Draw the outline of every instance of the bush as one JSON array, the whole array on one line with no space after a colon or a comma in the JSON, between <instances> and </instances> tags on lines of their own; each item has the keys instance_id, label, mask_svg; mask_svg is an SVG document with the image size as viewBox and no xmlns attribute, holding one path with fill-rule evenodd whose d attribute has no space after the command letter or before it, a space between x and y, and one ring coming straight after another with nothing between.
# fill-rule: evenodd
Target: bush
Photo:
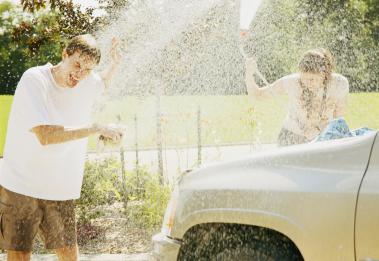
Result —
<instances>
[{"instance_id":1,"label":"bush","mask_svg":"<svg viewBox=\"0 0 379 261\"><path fill-rule=\"evenodd\" d=\"M121 165L119 161L113 158L107 158L107 159L96 161L86 161L80 200L79 198L76 202L76 208L78 219L78 224L81 225L90 224L91 220L99 217L103 214L99 206L107 204L111 204L121 199L121 191L120 173Z\"/></svg>"},{"instance_id":2,"label":"bush","mask_svg":"<svg viewBox=\"0 0 379 261\"><path fill-rule=\"evenodd\" d=\"M135 200L139 200L134 204L130 204L126 210L126 214L130 222L135 225L146 229L150 231L154 230L160 226L163 219L164 213L171 194L171 190L169 186L160 184L158 175L153 175L145 171L140 172L137 180L136 172L130 173L127 179L129 183L128 188L131 188L129 198Z\"/></svg>"},{"instance_id":3,"label":"bush","mask_svg":"<svg viewBox=\"0 0 379 261\"><path fill-rule=\"evenodd\" d=\"M115 158L108 158L106 159L86 162L83 182L80 199L76 200L76 208L78 219L78 232L83 233L82 237L88 234L91 238L96 238L97 233L93 231L93 227L91 227L91 221L102 216L103 214L102 206L111 204L122 201L124 190L122 181L121 162ZM129 202L125 209L121 210L128 218L132 224L150 231L156 228L161 224L166 206L170 196L170 187L159 184L159 176L149 173L144 167L137 170L125 172L125 189L126 197Z\"/></svg>"},{"instance_id":4,"label":"bush","mask_svg":"<svg viewBox=\"0 0 379 261\"><path fill-rule=\"evenodd\" d=\"M125 175L126 179L126 188L128 195L128 199L132 201L135 200L142 200L144 199L144 195L146 191L146 187L149 182L149 180L153 178L151 174L145 169L147 168L139 168L138 170L130 171L126 171Z\"/></svg>"}]
</instances>

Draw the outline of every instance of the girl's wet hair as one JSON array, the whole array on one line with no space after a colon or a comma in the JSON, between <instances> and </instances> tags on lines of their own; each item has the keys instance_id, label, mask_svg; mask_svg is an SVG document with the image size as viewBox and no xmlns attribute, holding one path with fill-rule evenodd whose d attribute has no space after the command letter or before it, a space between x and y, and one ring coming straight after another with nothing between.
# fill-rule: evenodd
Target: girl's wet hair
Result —
<instances>
[{"instance_id":1,"label":"girl's wet hair","mask_svg":"<svg viewBox=\"0 0 379 261\"><path fill-rule=\"evenodd\" d=\"M331 53L327 50L322 48L317 49L309 50L303 56L299 63L299 68L300 72L305 73L319 73L323 74L325 78L323 83L326 84L330 81L334 65L334 59Z\"/></svg>"},{"instance_id":2,"label":"girl's wet hair","mask_svg":"<svg viewBox=\"0 0 379 261\"><path fill-rule=\"evenodd\" d=\"M326 98L328 89L328 85L331 79L334 65L334 59L331 53L327 50L322 48L317 49L309 50L303 56L299 63L299 69L301 73L318 73L324 75L323 86L323 96L321 106L321 108L314 108L314 96L313 92L309 90L309 88L302 83L301 78L299 81L301 87L301 91L300 102L306 111L306 116L308 121L312 112L319 111L319 115L321 119L323 113L325 109Z\"/></svg>"},{"instance_id":3,"label":"girl's wet hair","mask_svg":"<svg viewBox=\"0 0 379 261\"><path fill-rule=\"evenodd\" d=\"M68 55L70 56L74 54L76 52L78 52L91 58L92 59L94 59L97 64L100 62L101 54L100 50L95 39L92 35L88 34L83 34L85 35L79 35L72 38L68 43L65 49Z\"/></svg>"}]
</instances>

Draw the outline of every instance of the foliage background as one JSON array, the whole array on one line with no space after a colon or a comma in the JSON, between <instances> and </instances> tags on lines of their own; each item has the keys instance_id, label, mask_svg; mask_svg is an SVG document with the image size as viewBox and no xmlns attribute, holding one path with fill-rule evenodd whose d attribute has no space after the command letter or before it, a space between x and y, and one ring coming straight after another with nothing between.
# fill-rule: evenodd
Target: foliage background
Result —
<instances>
[{"instance_id":1,"label":"foliage background","mask_svg":"<svg viewBox=\"0 0 379 261\"><path fill-rule=\"evenodd\" d=\"M296 71L298 59L305 50L317 47L325 47L331 50L336 57L337 71L347 76L351 85L351 91L357 92L368 91L379 91L379 0L265 0L251 27L250 47L256 55L262 72L272 81L286 74ZM29 67L44 64L48 62L55 63L59 61L63 45L68 38L81 33L95 33L115 19L121 7L128 7L133 0L126 1L116 0L98 0L105 16L95 17L92 9L82 10L70 1L62 0L22 0L24 9L5 1L0 3L0 94L13 94L22 73ZM217 61L217 46L211 45L209 52L192 58L199 66L187 72L188 78L180 76L179 82L171 75L168 79L166 94L172 95L183 94L191 95L200 93L224 95L243 94L245 90L243 79L243 58L238 55L237 42L229 42L224 40L229 52L221 54L229 61L225 65ZM214 17L206 17L194 26L193 30L183 35L179 43L189 43L195 49L199 46L198 39L190 37L193 32L200 28L199 32L207 34L209 30L229 30L232 35L236 29L225 20L214 14L221 10L213 10ZM200 62L205 58L210 59L219 72L206 71L217 76L228 73L228 77L219 77L219 85L207 87L191 80L204 73ZM179 68L184 65L176 64L170 65L169 61L165 61L166 66L175 66ZM165 52L169 55L177 53L171 48ZM167 71L167 67L157 68L157 72ZM205 20L211 23L203 28Z\"/></svg>"},{"instance_id":2,"label":"foliage background","mask_svg":"<svg viewBox=\"0 0 379 261\"><path fill-rule=\"evenodd\" d=\"M0 5L0 94L13 95L16 86L23 72L29 68L34 66L46 64L48 62L55 64L60 61L62 48L67 40L75 35L94 31L94 26L98 23L98 19L92 17L92 8L82 12L78 6L73 5L71 1L55 1L54 9L49 5L33 12L33 13L24 11L21 6L12 4L11 2L3 1ZM35 7L39 6L36 3ZM37 1L42 3L44 1Z\"/></svg>"},{"instance_id":3,"label":"foliage background","mask_svg":"<svg viewBox=\"0 0 379 261\"><path fill-rule=\"evenodd\" d=\"M329 49L336 58L336 71L341 73L348 78L350 85L350 92L379 91L379 58L379 0L302 0L290 1L272 0L264 1L264 5L254 21L251 28L253 33L252 40L263 71L271 81L292 71L296 71L298 61L304 51L312 48L323 47ZM273 16L268 17L268 10L272 12Z\"/></svg>"}]
</instances>

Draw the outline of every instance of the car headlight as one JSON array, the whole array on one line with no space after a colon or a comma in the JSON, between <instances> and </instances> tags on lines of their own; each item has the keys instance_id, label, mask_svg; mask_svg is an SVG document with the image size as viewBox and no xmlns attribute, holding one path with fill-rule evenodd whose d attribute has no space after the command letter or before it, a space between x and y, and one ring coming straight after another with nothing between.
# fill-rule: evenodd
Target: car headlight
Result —
<instances>
[{"instance_id":1,"label":"car headlight","mask_svg":"<svg viewBox=\"0 0 379 261\"><path fill-rule=\"evenodd\" d=\"M174 225L175 216L177 208L177 204L179 199L179 189L178 187L182 180L184 176L193 171L193 169L188 169L179 175L176 182L177 185L176 185L172 194L165 213L161 231L164 234L170 236L171 234L172 229Z\"/></svg>"},{"instance_id":2,"label":"car headlight","mask_svg":"<svg viewBox=\"0 0 379 261\"><path fill-rule=\"evenodd\" d=\"M178 187L176 186L172 194L165 213L162 226L161 232L166 235L171 235L171 231L174 224L174 222L176 211L178 199L179 198Z\"/></svg>"}]
</instances>

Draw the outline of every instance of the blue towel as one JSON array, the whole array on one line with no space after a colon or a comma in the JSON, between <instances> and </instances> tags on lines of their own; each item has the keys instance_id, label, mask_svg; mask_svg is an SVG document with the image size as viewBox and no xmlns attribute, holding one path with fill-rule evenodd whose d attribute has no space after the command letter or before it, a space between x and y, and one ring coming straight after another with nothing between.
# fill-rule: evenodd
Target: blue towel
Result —
<instances>
[{"instance_id":1,"label":"blue towel","mask_svg":"<svg viewBox=\"0 0 379 261\"><path fill-rule=\"evenodd\" d=\"M365 127L361 128L351 131L350 130L347 123L346 122L343 118L339 118L332 121L330 121L326 128L322 131L320 135L314 140L315 142L329 140L338 139L356 136L361 136L375 131L375 130Z\"/></svg>"},{"instance_id":2,"label":"blue towel","mask_svg":"<svg viewBox=\"0 0 379 261\"><path fill-rule=\"evenodd\" d=\"M357 129L353 131L353 134L356 136L361 136L372 132L376 130L374 130L366 127L362 127L362 128Z\"/></svg>"}]
</instances>

